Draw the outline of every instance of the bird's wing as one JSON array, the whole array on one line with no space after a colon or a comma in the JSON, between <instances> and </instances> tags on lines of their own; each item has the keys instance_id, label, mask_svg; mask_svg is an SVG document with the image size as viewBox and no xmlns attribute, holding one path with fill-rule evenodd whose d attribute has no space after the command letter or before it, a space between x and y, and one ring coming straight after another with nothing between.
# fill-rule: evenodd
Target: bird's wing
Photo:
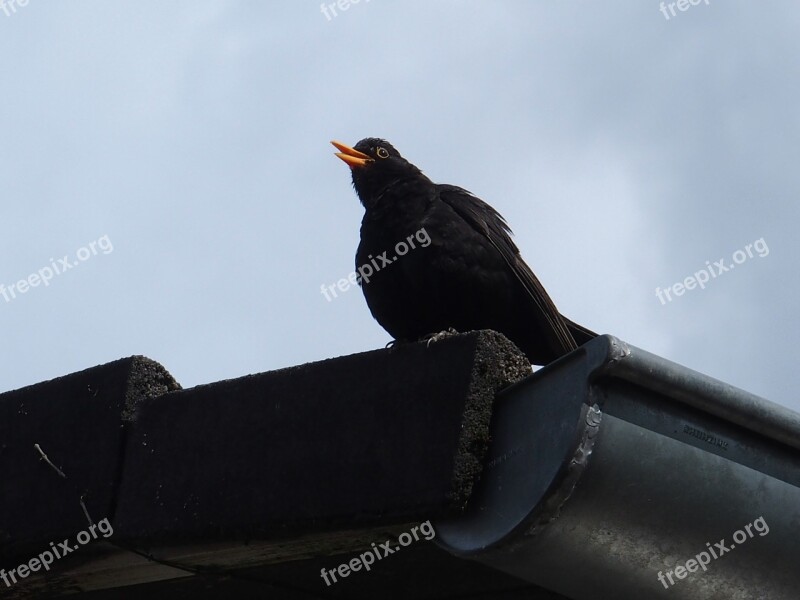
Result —
<instances>
[{"instance_id":1,"label":"bird's wing","mask_svg":"<svg viewBox=\"0 0 800 600\"><path fill-rule=\"evenodd\" d=\"M439 184L438 187L440 198L476 230L486 237L503 258L517 279L522 285L538 310L537 318L543 325L542 329L549 335L551 348L559 356L578 348L575 339L571 333L566 320L558 311L542 285L521 257L518 249L511 238L511 231L504 218L492 207L466 190L456 186Z\"/></svg>"}]
</instances>

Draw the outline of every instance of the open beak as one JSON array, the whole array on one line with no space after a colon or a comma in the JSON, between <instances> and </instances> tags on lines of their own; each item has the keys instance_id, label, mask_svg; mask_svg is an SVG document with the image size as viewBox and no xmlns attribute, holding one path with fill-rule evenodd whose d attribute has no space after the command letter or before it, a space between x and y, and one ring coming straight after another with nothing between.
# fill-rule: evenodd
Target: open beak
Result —
<instances>
[{"instance_id":1,"label":"open beak","mask_svg":"<svg viewBox=\"0 0 800 600\"><path fill-rule=\"evenodd\" d=\"M335 155L348 164L351 168L362 167L373 162L373 159L367 155L348 146L340 142L335 141L331 141L331 144L341 151Z\"/></svg>"}]
</instances>

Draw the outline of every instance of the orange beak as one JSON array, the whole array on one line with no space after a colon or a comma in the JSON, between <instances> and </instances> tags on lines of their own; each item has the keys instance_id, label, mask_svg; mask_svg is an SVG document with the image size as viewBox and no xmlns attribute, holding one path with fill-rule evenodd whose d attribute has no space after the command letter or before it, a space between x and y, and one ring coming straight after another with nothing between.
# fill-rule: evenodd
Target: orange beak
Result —
<instances>
[{"instance_id":1,"label":"orange beak","mask_svg":"<svg viewBox=\"0 0 800 600\"><path fill-rule=\"evenodd\" d=\"M374 159L359 151L340 142L335 141L331 141L331 144L341 151L335 155L345 162L352 168L365 166L370 163L372 163Z\"/></svg>"}]
</instances>

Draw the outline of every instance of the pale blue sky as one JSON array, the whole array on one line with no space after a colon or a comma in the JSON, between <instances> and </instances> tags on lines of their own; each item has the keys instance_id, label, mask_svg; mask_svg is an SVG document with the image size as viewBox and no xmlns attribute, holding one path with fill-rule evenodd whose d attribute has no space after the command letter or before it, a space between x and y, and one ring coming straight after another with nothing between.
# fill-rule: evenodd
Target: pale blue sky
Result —
<instances>
[{"instance_id":1,"label":"pale blue sky","mask_svg":"<svg viewBox=\"0 0 800 600\"><path fill-rule=\"evenodd\" d=\"M796 165L800 140L800 6L787 0L764 3L737 1L702 3L666 20L657 2L501 2L364 0L328 20L318 2L186 1L164 3L34 0L0 16L0 180L3 186L0 280L6 287L55 262L108 235L114 251L98 254L7 302L0 294L2 392L134 354L144 354L164 364L184 387L381 347L391 338L371 318L359 289L327 302L319 290L352 271L362 209L350 186L349 173L327 141L385 137L435 181L467 187L506 216L524 255L564 314L591 327L800 411L800 373L791 339L798 333L797 282L800 173ZM654 293L685 277L763 237L770 254L755 257L663 306Z\"/></svg>"}]
</instances>

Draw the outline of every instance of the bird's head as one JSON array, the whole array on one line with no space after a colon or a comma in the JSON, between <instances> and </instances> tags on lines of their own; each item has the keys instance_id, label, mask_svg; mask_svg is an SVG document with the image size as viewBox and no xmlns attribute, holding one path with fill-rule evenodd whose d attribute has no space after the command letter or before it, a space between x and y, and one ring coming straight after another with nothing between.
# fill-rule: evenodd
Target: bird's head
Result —
<instances>
[{"instance_id":1,"label":"bird's head","mask_svg":"<svg viewBox=\"0 0 800 600\"><path fill-rule=\"evenodd\" d=\"M421 175L421 171L402 157L398 151L387 141L379 138L365 138L352 147L337 141L330 142L341 152L335 153L338 157L350 166L354 187L361 201L365 206L369 206L387 186L403 178Z\"/></svg>"}]
</instances>

